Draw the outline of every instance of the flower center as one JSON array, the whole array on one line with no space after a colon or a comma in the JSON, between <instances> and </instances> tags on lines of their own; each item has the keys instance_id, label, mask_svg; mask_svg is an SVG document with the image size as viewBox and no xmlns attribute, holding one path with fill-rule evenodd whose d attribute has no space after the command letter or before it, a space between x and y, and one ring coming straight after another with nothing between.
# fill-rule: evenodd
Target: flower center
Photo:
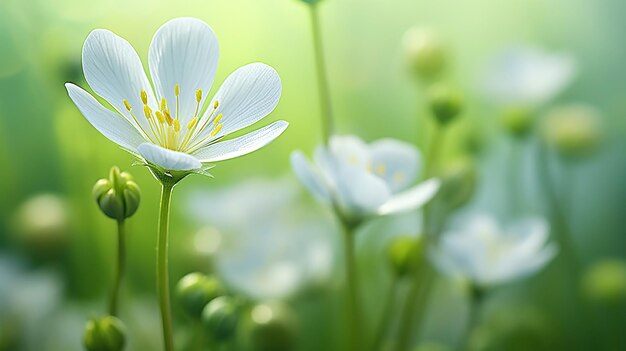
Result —
<instances>
[{"instance_id":1,"label":"flower center","mask_svg":"<svg viewBox=\"0 0 626 351\"><path fill-rule=\"evenodd\" d=\"M155 144L171 150L192 153L196 151L203 146L211 142L221 129L223 125L220 122L222 118L222 113L215 115L219 104L217 100L208 108L212 108L210 113L202 115L201 110L201 103L203 94L201 89L196 89L196 107L192 119L181 129L179 110L179 100L180 88L177 83L174 88L175 96L176 97L174 115L170 112L170 106L165 97L162 97L158 108L155 112L148 104L147 92L144 90L140 90L140 95L143 106L143 111L149 126L151 134L140 124L132 111L132 107L126 98L122 101L131 115L138 129L145 138ZM206 129L211 131L208 135L201 137Z\"/></svg>"}]
</instances>

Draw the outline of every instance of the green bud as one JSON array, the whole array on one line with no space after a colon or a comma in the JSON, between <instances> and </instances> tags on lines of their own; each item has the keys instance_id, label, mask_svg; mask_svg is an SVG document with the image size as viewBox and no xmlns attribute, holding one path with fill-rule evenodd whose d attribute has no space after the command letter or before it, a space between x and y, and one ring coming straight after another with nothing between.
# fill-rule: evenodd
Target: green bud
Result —
<instances>
[{"instance_id":1,"label":"green bud","mask_svg":"<svg viewBox=\"0 0 626 351\"><path fill-rule=\"evenodd\" d=\"M410 70L414 74L420 79L426 81L431 81L439 76L444 70L446 63L446 51L436 34L427 29L413 27L406 32L403 38L403 43L405 54L405 59Z\"/></svg>"},{"instance_id":2,"label":"green bud","mask_svg":"<svg viewBox=\"0 0 626 351\"><path fill-rule=\"evenodd\" d=\"M220 296L210 301L204 308L202 312L202 320L203 324L207 330L213 337L216 341L225 341L232 338L235 335L239 317L238 312L237 304L234 298L227 296Z\"/></svg>"},{"instance_id":3,"label":"green bud","mask_svg":"<svg viewBox=\"0 0 626 351\"><path fill-rule=\"evenodd\" d=\"M475 164L470 159L463 158L445 165L442 171L442 184L437 196L437 200L443 202L448 210L453 210L461 207L471 200L475 192L477 181L477 172Z\"/></svg>"},{"instance_id":4,"label":"green bud","mask_svg":"<svg viewBox=\"0 0 626 351\"><path fill-rule=\"evenodd\" d=\"M530 109L522 107L509 107L502 112L500 121L504 129L511 135L520 138L522 138L528 135L532 129L534 124L534 117L532 112Z\"/></svg>"},{"instance_id":5,"label":"green bud","mask_svg":"<svg viewBox=\"0 0 626 351\"><path fill-rule=\"evenodd\" d=\"M446 125L459 115L462 109L463 103L461 95L457 92L447 87L439 85L430 89L429 94L429 104L432 114L441 125Z\"/></svg>"},{"instance_id":6,"label":"green bud","mask_svg":"<svg viewBox=\"0 0 626 351\"><path fill-rule=\"evenodd\" d=\"M83 339L86 350L91 351L119 351L123 350L126 342L126 330L122 322L118 318L111 316L106 316L98 319L93 319L87 322Z\"/></svg>"},{"instance_id":7,"label":"green bud","mask_svg":"<svg viewBox=\"0 0 626 351\"><path fill-rule=\"evenodd\" d=\"M423 240L421 236L416 237L412 236L399 236L392 239L387 249L387 258L395 274L400 277L406 276L416 269L420 261L419 256L423 255Z\"/></svg>"},{"instance_id":8,"label":"green bud","mask_svg":"<svg viewBox=\"0 0 626 351\"><path fill-rule=\"evenodd\" d=\"M95 199L103 213L112 219L123 220L133 215L137 210L139 206L141 195L141 191L129 173L120 171L118 167L112 167L108 179L101 179L96 182L92 192Z\"/></svg>"},{"instance_id":9,"label":"green bud","mask_svg":"<svg viewBox=\"0 0 626 351\"><path fill-rule=\"evenodd\" d=\"M176 290L177 296L185 311L191 316L195 318L200 319L204 308L208 303L217 297L222 295L224 292L222 285L215 277L205 275L201 273L190 273L185 276L178 282Z\"/></svg>"},{"instance_id":10,"label":"green bud","mask_svg":"<svg viewBox=\"0 0 626 351\"><path fill-rule=\"evenodd\" d=\"M272 303L264 303L254 306L251 310L247 320L247 328L245 328L246 335L249 348L254 351L288 351L295 350L296 346L295 342L296 338L296 333L295 318L290 309L285 304L274 302Z\"/></svg>"},{"instance_id":11,"label":"green bud","mask_svg":"<svg viewBox=\"0 0 626 351\"><path fill-rule=\"evenodd\" d=\"M615 303L626 300L626 262L618 259L606 259L592 265L585 273L582 280L582 287L584 295L590 300L600 302Z\"/></svg>"},{"instance_id":12,"label":"green bud","mask_svg":"<svg viewBox=\"0 0 626 351\"><path fill-rule=\"evenodd\" d=\"M599 114L593 107L581 104L573 104L555 108L548 112L545 118L543 129L543 136L548 144L549 142L561 156L572 159L587 156L593 152L599 144L601 139L600 122L600 118Z\"/></svg>"}]
</instances>

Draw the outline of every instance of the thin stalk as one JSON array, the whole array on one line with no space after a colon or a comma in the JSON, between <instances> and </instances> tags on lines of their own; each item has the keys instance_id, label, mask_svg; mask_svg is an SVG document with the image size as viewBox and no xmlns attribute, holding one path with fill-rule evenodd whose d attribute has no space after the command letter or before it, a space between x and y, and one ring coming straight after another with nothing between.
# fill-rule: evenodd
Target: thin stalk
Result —
<instances>
[{"instance_id":1,"label":"thin stalk","mask_svg":"<svg viewBox=\"0 0 626 351\"><path fill-rule=\"evenodd\" d=\"M395 350L398 351L404 351L408 349L412 329L415 324L419 325L425 314L427 300L430 294L430 290L435 279L435 271L422 256L414 259L421 261L417 263L423 268L415 271L407 296L405 308L403 309L400 321L398 339ZM429 178L438 173L438 163L441 149L444 144L445 130L445 126L435 125L428 152L427 165L425 172L425 178ZM438 233L431 229L431 203L425 205L423 212L423 235L425 235L425 245L428 246L431 241L437 238Z\"/></svg>"},{"instance_id":2,"label":"thin stalk","mask_svg":"<svg viewBox=\"0 0 626 351\"><path fill-rule=\"evenodd\" d=\"M332 109L329 85L327 77L327 70L324 55L318 9L318 4L316 3L310 5L311 26L313 39L314 51L319 94L321 119L322 125L322 136L325 144L327 144L334 130Z\"/></svg>"},{"instance_id":3,"label":"thin stalk","mask_svg":"<svg viewBox=\"0 0 626 351\"><path fill-rule=\"evenodd\" d=\"M346 292L346 309L348 324L349 350L361 350L360 344L361 328L361 315L359 307L359 290L356 267L355 246L355 226L350 225L342 221L342 225L344 236L344 249L346 276L346 283L347 287Z\"/></svg>"},{"instance_id":4,"label":"thin stalk","mask_svg":"<svg viewBox=\"0 0 626 351\"><path fill-rule=\"evenodd\" d=\"M374 340L372 344L372 351L382 350L382 343L388 330L392 323L392 319L393 315L395 299L397 295L398 287L400 281L399 277L394 276L391 283L389 288L387 294L379 322L376 328L375 336Z\"/></svg>"},{"instance_id":5,"label":"thin stalk","mask_svg":"<svg viewBox=\"0 0 626 351\"><path fill-rule=\"evenodd\" d=\"M511 139L511 148L509 158L508 174L509 182L508 191L509 189L509 205L510 213L513 217L520 210L522 201L520 190L522 187L520 170L524 168L519 166L522 162L522 154L523 140L519 140L516 138Z\"/></svg>"},{"instance_id":6,"label":"thin stalk","mask_svg":"<svg viewBox=\"0 0 626 351\"><path fill-rule=\"evenodd\" d=\"M480 315L485 298L484 294L480 291L473 288L469 297L468 306L467 323L461 339L461 350L471 350L471 336L472 332L477 325L479 321Z\"/></svg>"},{"instance_id":7,"label":"thin stalk","mask_svg":"<svg viewBox=\"0 0 626 351\"><path fill-rule=\"evenodd\" d=\"M112 316L118 316L118 304L121 285L125 269L125 258L126 254L125 235L125 220L117 220L118 236L118 242L117 265L117 269L109 305L109 314Z\"/></svg>"},{"instance_id":8,"label":"thin stalk","mask_svg":"<svg viewBox=\"0 0 626 351\"><path fill-rule=\"evenodd\" d=\"M174 349L172 318L170 303L170 299L168 269L168 237L169 221L170 205L173 185L162 181L162 189L160 203L160 213L158 229L157 264L157 291L162 320L162 327L165 351L173 351Z\"/></svg>"}]
</instances>

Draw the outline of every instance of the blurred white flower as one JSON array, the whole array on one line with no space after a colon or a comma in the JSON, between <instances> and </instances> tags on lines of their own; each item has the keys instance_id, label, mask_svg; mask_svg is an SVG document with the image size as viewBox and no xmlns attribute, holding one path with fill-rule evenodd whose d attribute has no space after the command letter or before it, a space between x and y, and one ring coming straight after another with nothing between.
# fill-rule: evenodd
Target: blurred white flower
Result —
<instances>
[{"instance_id":1,"label":"blurred white flower","mask_svg":"<svg viewBox=\"0 0 626 351\"><path fill-rule=\"evenodd\" d=\"M419 208L433 198L439 188L440 182L436 179L427 180L409 189L405 190L418 176L421 165L421 157L417 149L411 145L394 139L381 139L368 145L355 136L332 136L328 147L317 147L314 156L315 165L309 162L301 151L295 151L291 156L293 170L304 186L319 200L337 207L348 220L359 220L372 215L383 215L407 211Z\"/></svg>"},{"instance_id":2,"label":"blurred white flower","mask_svg":"<svg viewBox=\"0 0 626 351\"><path fill-rule=\"evenodd\" d=\"M280 121L234 139L222 141L227 135L252 125L270 113L278 103L282 87L279 76L273 68L261 63L253 63L239 68L228 77L204 110L206 98L214 79L219 53L218 42L212 30L206 23L194 18L177 18L166 23L154 34L149 51L149 67L155 89L154 92L137 54L127 41L107 30L98 29L91 32L84 43L82 58L85 79L94 92L107 101L115 108L115 112L103 106L89 93L73 84L67 82L66 87L70 97L87 120L106 137L128 151L165 170L182 171L200 169L202 164L224 160L244 155L263 147L281 134L289 123Z\"/></svg>"},{"instance_id":3,"label":"blurred white flower","mask_svg":"<svg viewBox=\"0 0 626 351\"><path fill-rule=\"evenodd\" d=\"M217 272L227 285L248 296L257 299L281 299L292 295L309 286L319 286L329 279L332 271L333 253L329 235L330 230L325 225L323 220L310 209L300 205L297 196L297 184L287 179L269 180L254 179L235 186L214 191L196 189L189 195L188 212L196 221L206 226L212 226L212 230L205 229L202 239L210 246ZM219 249L212 247L217 244Z\"/></svg>"},{"instance_id":4,"label":"blurred white flower","mask_svg":"<svg viewBox=\"0 0 626 351\"><path fill-rule=\"evenodd\" d=\"M549 230L547 222L541 218L527 218L506 229L502 229L492 216L485 215L475 215L461 230L448 232L443 235L437 248L432 249L430 256L439 269L448 275L466 278L474 284L484 287L505 283L534 273L546 265L557 253L556 245L547 243Z\"/></svg>"},{"instance_id":5,"label":"blurred white flower","mask_svg":"<svg viewBox=\"0 0 626 351\"><path fill-rule=\"evenodd\" d=\"M560 53L549 53L537 48L527 47L513 47L505 50L495 56L488 67L483 80L484 89L488 96L501 104L532 106L541 104L551 99L563 90L572 80L576 70L574 59L566 54Z\"/></svg>"}]
</instances>

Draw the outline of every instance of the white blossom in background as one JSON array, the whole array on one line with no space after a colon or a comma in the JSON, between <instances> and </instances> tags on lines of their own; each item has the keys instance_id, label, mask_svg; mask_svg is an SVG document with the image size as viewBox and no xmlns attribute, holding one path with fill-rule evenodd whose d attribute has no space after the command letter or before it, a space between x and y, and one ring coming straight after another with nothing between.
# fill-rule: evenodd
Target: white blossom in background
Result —
<instances>
[{"instance_id":1,"label":"white blossom in background","mask_svg":"<svg viewBox=\"0 0 626 351\"><path fill-rule=\"evenodd\" d=\"M483 78L483 88L488 97L503 105L513 105L534 106L542 104L556 96L570 84L576 72L576 65L572 57L564 53L550 53L537 48L527 47L514 47L506 49L495 56L490 63Z\"/></svg>"},{"instance_id":2,"label":"white blossom in background","mask_svg":"<svg viewBox=\"0 0 626 351\"><path fill-rule=\"evenodd\" d=\"M282 88L280 78L274 69L262 63L248 64L234 71L225 81L212 99L206 99L216 72L219 53L218 42L212 30L206 23L194 18L177 18L166 23L157 30L150 45L148 58L154 91L144 71L141 61L133 48L127 41L107 30L97 29L90 33L83 46L82 61L85 79L94 92L108 102L115 110L104 107L90 94L74 84L67 83L66 87L70 97L87 120L106 137L131 153L166 171L187 171L199 169L205 164L241 156L263 147L281 134L289 124L284 121L278 121L237 138L224 140L230 134L252 125L273 111L279 100Z\"/></svg>"},{"instance_id":3,"label":"white blossom in background","mask_svg":"<svg viewBox=\"0 0 626 351\"><path fill-rule=\"evenodd\" d=\"M473 217L457 230L444 233L437 247L432 250L430 256L438 268L445 274L455 277L465 278L477 286L486 287L506 283L533 274L545 266L558 253L555 244L547 243L549 236L549 225L543 218L529 218L521 220L508 228L501 228L493 217L481 214Z\"/></svg>"},{"instance_id":4,"label":"white blossom in background","mask_svg":"<svg viewBox=\"0 0 626 351\"><path fill-rule=\"evenodd\" d=\"M276 180L255 179L230 187L217 190L194 189L187 197L187 212L195 222L212 228L212 246L216 241L220 247L211 249L215 266L219 275L227 285L252 298L259 299L281 299L292 295L308 287L321 286L331 277L334 254L329 234L331 230L325 225L325 221L308 208L302 206L298 200L297 184L290 180L280 178ZM199 246L197 250L205 250Z\"/></svg>"},{"instance_id":5,"label":"white blossom in background","mask_svg":"<svg viewBox=\"0 0 626 351\"><path fill-rule=\"evenodd\" d=\"M384 215L408 211L419 208L433 198L439 188L440 182L436 179L430 179L411 187L419 175L422 161L419 151L413 146L407 143L392 139L383 139L367 144L355 136L332 136L328 147L318 147L314 154L314 163L309 162L302 152L298 151L291 154L292 167L299 180L315 197L327 204L336 206L347 219L360 220L373 215Z\"/></svg>"}]
</instances>

